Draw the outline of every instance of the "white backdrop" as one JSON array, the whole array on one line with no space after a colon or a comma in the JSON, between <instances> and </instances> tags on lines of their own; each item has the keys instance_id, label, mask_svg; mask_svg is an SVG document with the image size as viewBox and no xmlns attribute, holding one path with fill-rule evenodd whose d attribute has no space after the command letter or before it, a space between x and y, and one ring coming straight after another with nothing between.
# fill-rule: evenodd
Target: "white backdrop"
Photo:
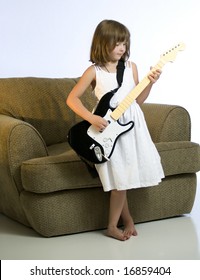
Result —
<instances>
[{"instance_id":1,"label":"white backdrop","mask_svg":"<svg viewBox=\"0 0 200 280\"><path fill-rule=\"evenodd\" d=\"M192 121L192 140L200 143L200 131L199 118L200 114L199 97L199 71L200 53L199 31L200 21L199 17L200 9L199 0L104 0L98 1L87 0L0 0L0 77L23 77L27 76L48 77L79 77L89 64L89 53L92 36L96 26L102 19L115 19L125 24L131 32L131 59L137 63L140 78L146 75L150 66L156 64L161 54L179 42L183 42L187 45L185 51L179 53L174 63L168 63L163 69L163 73L159 81L154 87L149 97L148 102L175 104L183 106L189 111Z\"/></svg>"}]
</instances>

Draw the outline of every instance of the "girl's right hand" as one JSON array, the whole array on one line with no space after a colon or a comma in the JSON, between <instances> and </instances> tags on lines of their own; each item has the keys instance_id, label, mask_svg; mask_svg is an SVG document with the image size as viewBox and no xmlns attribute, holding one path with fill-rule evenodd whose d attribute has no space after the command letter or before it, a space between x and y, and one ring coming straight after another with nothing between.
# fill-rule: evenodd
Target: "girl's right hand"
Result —
<instances>
[{"instance_id":1,"label":"girl's right hand","mask_svg":"<svg viewBox=\"0 0 200 280\"><path fill-rule=\"evenodd\" d=\"M105 129L108 124L106 120L100 116L96 115L93 114L90 120L90 123L95 126L96 129L101 132Z\"/></svg>"}]
</instances>

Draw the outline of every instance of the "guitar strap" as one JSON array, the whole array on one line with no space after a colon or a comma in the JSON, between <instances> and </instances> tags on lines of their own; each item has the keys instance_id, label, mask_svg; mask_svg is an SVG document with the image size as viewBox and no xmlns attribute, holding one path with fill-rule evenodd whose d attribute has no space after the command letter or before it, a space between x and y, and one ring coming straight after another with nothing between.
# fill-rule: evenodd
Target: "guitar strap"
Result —
<instances>
[{"instance_id":1,"label":"guitar strap","mask_svg":"<svg viewBox=\"0 0 200 280\"><path fill-rule=\"evenodd\" d=\"M124 62L121 58L118 62L117 69L117 76L118 88L115 90L117 90L121 87L123 80L123 76L125 67Z\"/></svg>"}]
</instances>

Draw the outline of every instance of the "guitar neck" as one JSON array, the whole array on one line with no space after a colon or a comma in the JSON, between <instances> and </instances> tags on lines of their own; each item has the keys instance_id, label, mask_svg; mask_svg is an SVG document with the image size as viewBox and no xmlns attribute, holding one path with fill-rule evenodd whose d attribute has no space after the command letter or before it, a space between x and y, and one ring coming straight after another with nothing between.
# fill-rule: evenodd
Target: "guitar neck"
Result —
<instances>
[{"instance_id":1,"label":"guitar neck","mask_svg":"<svg viewBox=\"0 0 200 280\"><path fill-rule=\"evenodd\" d=\"M151 73L147 73L149 74L143 78L143 80L127 95L117 107L111 114L111 116L114 120L118 120L122 115L130 106L133 102L142 92L148 85L150 82L148 76ZM160 58L159 62L152 68L161 70L165 64L165 62L161 59Z\"/></svg>"}]
</instances>

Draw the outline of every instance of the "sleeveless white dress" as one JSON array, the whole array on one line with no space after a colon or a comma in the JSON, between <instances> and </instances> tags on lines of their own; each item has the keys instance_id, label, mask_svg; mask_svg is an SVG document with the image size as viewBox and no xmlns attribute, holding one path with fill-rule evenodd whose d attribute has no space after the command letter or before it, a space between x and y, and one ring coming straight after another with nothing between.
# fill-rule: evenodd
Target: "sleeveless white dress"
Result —
<instances>
[{"instance_id":1,"label":"sleeveless white dress","mask_svg":"<svg viewBox=\"0 0 200 280\"><path fill-rule=\"evenodd\" d=\"M134 123L134 127L129 131L119 137L109 161L104 163L95 165L103 186L104 191L117 190L126 190L134 188L146 187L158 185L164 177L164 173L162 167L159 154L150 136L143 113L139 105L135 100L120 118L120 123L126 123L133 119ZM104 71L101 67L94 66L96 73L96 85L94 93L99 101L103 95L119 86L116 79L116 73L111 73ZM130 62L127 62L125 67L122 85L119 90L115 93L110 102L111 106L115 108L123 99L135 86L133 77L132 66Z\"/></svg>"}]
</instances>

